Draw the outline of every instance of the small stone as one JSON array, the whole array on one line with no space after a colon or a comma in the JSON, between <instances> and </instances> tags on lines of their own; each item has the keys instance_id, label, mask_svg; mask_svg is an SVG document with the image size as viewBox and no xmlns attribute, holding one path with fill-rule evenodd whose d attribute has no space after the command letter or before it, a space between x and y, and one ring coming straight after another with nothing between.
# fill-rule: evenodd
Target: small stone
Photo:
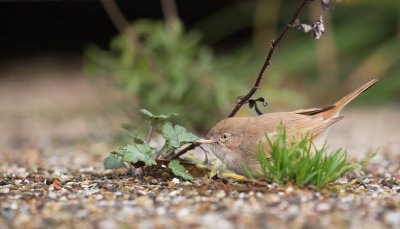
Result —
<instances>
[{"instance_id":1,"label":"small stone","mask_svg":"<svg viewBox=\"0 0 400 229\"><path fill-rule=\"evenodd\" d=\"M264 195L260 192L256 192L256 197L258 198L262 198L263 196Z\"/></svg>"},{"instance_id":2,"label":"small stone","mask_svg":"<svg viewBox=\"0 0 400 229\"><path fill-rule=\"evenodd\" d=\"M165 207L157 207L156 210L156 214L159 215L164 215L168 212L167 211Z\"/></svg>"},{"instance_id":3,"label":"small stone","mask_svg":"<svg viewBox=\"0 0 400 229\"><path fill-rule=\"evenodd\" d=\"M49 192L48 197L51 199L56 199L57 198L57 194L54 192Z\"/></svg>"},{"instance_id":4,"label":"small stone","mask_svg":"<svg viewBox=\"0 0 400 229\"><path fill-rule=\"evenodd\" d=\"M124 194L122 192L118 191L114 193L114 196L122 196Z\"/></svg>"},{"instance_id":5,"label":"small stone","mask_svg":"<svg viewBox=\"0 0 400 229\"><path fill-rule=\"evenodd\" d=\"M158 184L158 180L156 179L152 179L151 182L151 184Z\"/></svg>"},{"instance_id":6,"label":"small stone","mask_svg":"<svg viewBox=\"0 0 400 229\"><path fill-rule=\"evenodd\" d=\"M384 218L385 222L387 222L387 223L392 225L393 226L399 226L400 224L400 212L396 212L393 211L385 213Z\"/></svg>"},{"instance_id":7,"label":"small stone","mask_svg":"<svg viewBox=\"0 0 400 229\"><path fill-rule=\"evenodd\" d=\"M215 197L219 199L221 199L225 197L226 197L226 192L224 190L220 190L216 192Z\"/></svg>"},{"instance_id":8,"label":"small stone","mask_svg":"<svg viewBox=\"0 0 400 229\"><path fill-rule=\"evenodd\" d=\"M190 210L187 208L183 208L177 211L177 216L180 217L185 217L189 215L190 215Z\"/></svg>"},{"instance_id":9,"label":"small stone","mask_svg":"<svg viewBox=\"0 0 400 229\"><path fill-rule=\"evenodd\" d=\"M392 191L399 193L400 191L400 185L396 185L392 186Z\"/></svg>"},{"instance_id":10,"label":"small stone","mask_svg":"<svg viewBox=\"0 0 400 229\"><path fill-rule=\"evenodd\" d=\"M175 190L174 190L170 192L169 195L171 197L173 197L177 195L177 191Z\"/></svg>"},{"instance_id":11,"label":"small stone","mask_svg":"<svg viewBox=\"0 0 400 229\"><path fill-rule=\"evenodd\" d=\"M364 178L362 179L362 183L367 184L368 184L374 181L376 179L369 177Z\"/></svg>"},{"instance_id":12,"label":"small stone","mask_svg":"<svg viewBox=\"0 0 400 229\"><path fill-rule=\"evenodd\" d=\"M330 205L327 203L321 203L317 205L316 210L319 211L329 211L330 209Z\"/></svg>"},{"instance_id":13,"label":"small stone","mask_svg":"<svg viewBox=\"0 0 400 229\"><path fill-rule=\"evenodd\" d=\"M163 172L162 175L164 178L169 178L170 176L171 175L167 172Z\"/></svg>"},{"instance_id":14,"label":"small stone","mask_svg":"<svg viewBox=\"0 0 400 229\"><path fill-rule=\"evenodd\" d=\"M292 186L288 186L290 187L287 187L285 191L287 192L285 193L291 193L293 191L293 187Z\"/></svg>"},{"instance_id":15,"label":"small stone","mask_svg":"<svg viewBox=\"0 0 400 229\"><path fill-rule=\"evenodd\" d=\"M274 194L266 194L265 196L264 194L264 199L268 205L274 205L278 204L281 200L281 199L280 195Z\"/></svg>"},{"instance_id":16,"label":"small stone","mask_svg":"<svg viewBox=\"0 0 400 229\"><path fill-rule=\"evenodd\" d=\"M105 220L101 220L98 225L100 229L116 229L120 227L120 226L116 220L112 219L103 219Z\"/></svg>"},{"instance_id":17,"label":"small stone","mask_svg":"<svg viewBox=\"0 0 400 229\"><path fill-rule=\"evenodd\" d=\"M147 196L141 196L136 199L136 201L137 205L141 207L150 208L154 207L153 206L153 201Z\"/></svg>"},{"instance_id":18,"label":"small stone","mask_svg":"<svg viewBox=\"0 0 400 229\"><path fill-rule=\"evenodd\" d=\"M62 187L62 183L61 185L60 181L56 180L53 181L53 186L55 190L60 190Z\"/></svg>"},{"instance_id":19,"label":"small stone","mask_svg":"<svg viewBox=\"0 0 400 229\"><path fill-rule=\"evenodd\" d=\"M62 174L58 171L54 171L50 176L51 179L59 179L61 175Z\"/></svg>"},{"instance_id":20,"label":"small stone","mask_svg":"<svg viewBox=\"0 0 400 229\"><path fill-rule=\"evenodd\" d=\"M145 180L149 182L150 181L154 178L151 176L147 176L143 178L145 179Z\"/></svg>"},{"instance_id":21,"label":"small stone","mask_svg":"<svg viewBox=\"0 0 400 229\"><path fill-rule=\"evenodd\" d=\"M177 178L173 178L171 182L175 185L180 183L180 180Z\"/></svg>"},{"instance_id":22,"label":"small stone","mask_svg":"<svg viewBox=\"0 0 400 229\"><path fill-rule=\"evenodd\" d=\"M18 209L18 205L17 202L13 201L10 206L10 209L13 210L17 210Z\"/></svg>"}]
</instances>

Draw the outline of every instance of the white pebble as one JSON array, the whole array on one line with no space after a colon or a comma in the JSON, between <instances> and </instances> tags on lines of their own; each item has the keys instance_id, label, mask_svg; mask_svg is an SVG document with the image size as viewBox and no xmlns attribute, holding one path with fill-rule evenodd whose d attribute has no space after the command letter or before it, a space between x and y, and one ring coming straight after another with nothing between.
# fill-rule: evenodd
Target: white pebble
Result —
<instances>
[{"instance_id":1,"label":"white pebble","mask_svg":"<svg viewBox=\"0 0 400 229\"><path fill-rule=\"evenodd\" d=\"M177 178L173 178L172 181L173 185L174 183L175 185L180 183L180 180Z\"/></svg>"}]
</instances>

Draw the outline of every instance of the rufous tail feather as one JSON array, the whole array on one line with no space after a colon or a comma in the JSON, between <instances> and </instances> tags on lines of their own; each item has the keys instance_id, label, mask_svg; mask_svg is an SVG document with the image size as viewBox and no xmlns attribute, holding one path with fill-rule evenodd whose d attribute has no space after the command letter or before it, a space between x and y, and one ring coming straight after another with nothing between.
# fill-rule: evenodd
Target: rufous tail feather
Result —
<instances>
[{"instance_id":1,"label":"rufous tail feather","mask_svg":"<svg viewBox=\"0 0 400 229\"><path fill-rule=\"evenodd\" d=\"M376 79L373 79L361 86L356 89L347 95L342 98L333 105L331 109L328 110L320 113L323 117L332 117L339 113L343 108L355 98L359 95L367 90L374 85L377 81Z\"/></svg>"}]
</instances>

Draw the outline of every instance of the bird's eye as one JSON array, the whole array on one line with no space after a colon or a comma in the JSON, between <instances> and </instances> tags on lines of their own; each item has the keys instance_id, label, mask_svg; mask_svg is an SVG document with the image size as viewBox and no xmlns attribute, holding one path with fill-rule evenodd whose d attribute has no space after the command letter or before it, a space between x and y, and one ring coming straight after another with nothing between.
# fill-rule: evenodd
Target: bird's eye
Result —
<instances>
[{"instance_id":1,"label":"bird's eye","mask_svg":"<svg viewBox=\"0 0 400 229\"><path fill-rule=\"evenodd\" d=\"M220 136L221 140L225 141L229 139L230 135L229 133L222 133Z\"/></svg>"}]
</instances>

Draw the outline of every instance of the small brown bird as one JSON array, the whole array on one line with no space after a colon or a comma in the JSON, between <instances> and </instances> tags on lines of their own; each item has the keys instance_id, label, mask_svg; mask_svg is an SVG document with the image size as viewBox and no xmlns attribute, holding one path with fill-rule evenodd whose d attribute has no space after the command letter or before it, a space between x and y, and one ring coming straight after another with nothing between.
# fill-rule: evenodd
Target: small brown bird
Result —
<instances>
[{"instance_id":1,"label":"small brown bird","mask_svg":"<svg viewBox=\"0 0 400 229\"><path fill-rule=\"evenodd\" d=\"M323 108L315 108L298 110L290 112L282 112L265 114L253 117L233 117L224 119L215 125L208 133L206 139L200 139L195 142L202 145L205 150L212 152L226 165L227 169L231 170L239 174L246 175L244 168L243 163L247 165L250 170L255 171L261 171L260 165L256 158L257 146L260 141L266 153L269 154L269 147L267 142L265 136L273 137L277 132L280 122L285 126L287 138L297 140L308 133L316 145L324 144L326 140L327 130L330 126L343 118L343 116L339 116L340 111L352 100L375 84L377 80L373 79L341 99L333 105Z\"/></svg>"}]
</instances>

